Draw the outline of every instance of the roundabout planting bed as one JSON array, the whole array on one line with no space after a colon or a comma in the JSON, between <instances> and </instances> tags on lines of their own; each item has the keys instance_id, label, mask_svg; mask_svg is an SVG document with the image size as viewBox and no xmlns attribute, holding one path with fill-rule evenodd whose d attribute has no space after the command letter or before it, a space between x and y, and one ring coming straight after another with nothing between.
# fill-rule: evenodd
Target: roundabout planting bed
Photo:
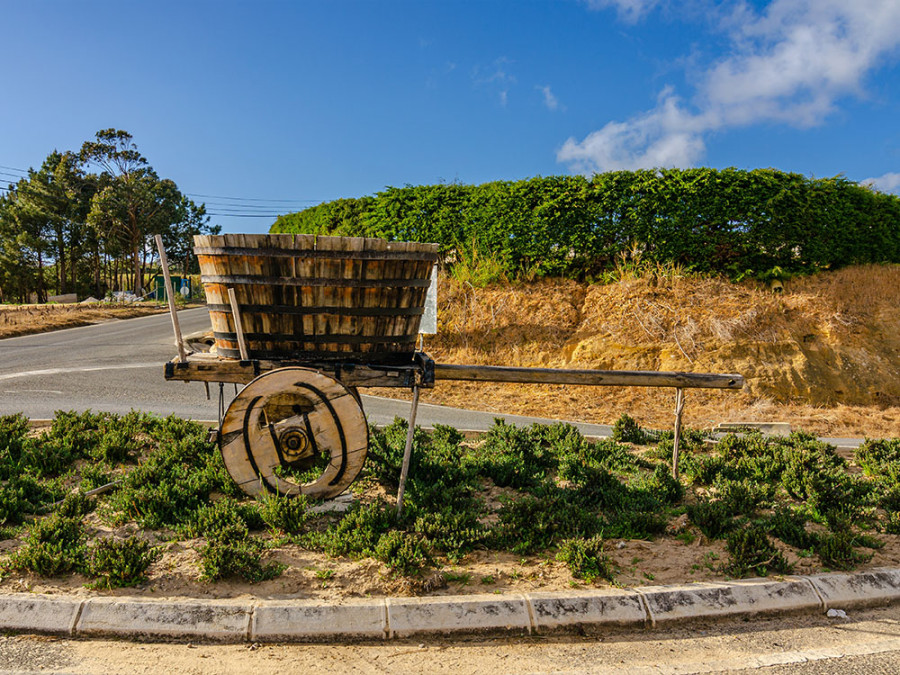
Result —
<instances>
[{"instance_id":1,"label":"roundabout planting bed","mask_svg":"<svg viewBox=\"0 0 900 675\"><path fill-rule=\"evenodd\" d=\"M48 429L32 431L23 416L0 417L0 561L4 591L210 596L331 597L555 590L575 585L666 583L900 565L900 440L868 440L849 458L802 432L780 439L752 433L730 435L713 445L702 432L687 430L681 455L681 480L672 479L670 433L643 430L625 415L615 425L614 439L590 442L566 424L518 429L499 422L479 440L467 440L452 428L441 427L429 434L418 429L402 519L397 520L395 497L407 425L401 421L371 433L369 455L351 507L344 513L324 513L305 500L270 495L258 501L244 497L233 484L203 426L174 417L59 412ZM87 497L89 490L112 483L108 492Z\"/></svg>"}]
</instances>

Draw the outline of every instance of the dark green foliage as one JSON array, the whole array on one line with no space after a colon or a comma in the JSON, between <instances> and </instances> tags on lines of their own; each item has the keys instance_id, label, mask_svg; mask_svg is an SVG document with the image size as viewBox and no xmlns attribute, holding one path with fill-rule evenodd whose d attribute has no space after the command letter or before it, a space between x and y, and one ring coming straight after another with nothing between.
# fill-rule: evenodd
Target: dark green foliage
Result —
<instances>
[{"instance_id":1,"label":"dark green foliage","mask_svg":"<svg viewBox=\"0 0 900 675\"><path fill-rule=\"evenodd\" d=\"M118 521L133 519L143 526L153 529L191 521L193 513L209 502L209 496L213 491L233 493L235 485L223 467L220 454L206 439L206 431L198 424L183 425L180 421L166 420L153 426L149 433L159 444L157 449L150 452L143 463L126 475L122 486L109 500L110 508L119 512Z\"/></svg>"},{"instance_id":2,"label":"dark green foliage","mask_svg":"<svg viewBox=\"0 0 900 675\"><path fill-rule=\"evenodd\" d=\"M25 516L36 513L42 509L43 505L55 501L63 496L62 492L57 481L41 481L27 473L19 476L13 476L4 484L0 486L0 524L21 524Z\"/></svg>"},{"instance_id":3,"label":"dark green foliage","mask_svg":"<svg viewBox=\"0 0 900 675\"><path fill-rule=\"evenodd\" d=\"M900 439L867 439L855 451L856 460L866 475L877 477L890 477L895 482L900 481Z\"/></svg>"},{"instance_id":4,"label":"dark green foliage","mask_svg":"<svg viewBox=\"0 0 900 675\"><path fill-rule=\"evenodd\" d=\"M458 562L466 554L485 542L487 535L486 529L479 521L477 512L470 510L460 512L448 508L437 511L424 513L416 517L412 530L424 535L431 546L443 552L451 562Z\"/></svg>"},{"instance_id":5,"label":"dark green foliage","mask_svg":"<svg viewBox=\"0 0 900 675\"><path fill-rule=\"evenodd\" d=\"M589 537L599 532L602 522L596 514L566 498L565 491L555 491L541 498L528 495L514 501L506 499L499 513L499 522L494 529L494 545L504 550L510 550L519 554L529 554L550 548L563 539L579 537Z\"/></svg>"},{"instance_id":6,"label":"dark green foliage","mask_svg":"<svg viewBox=\"0 0 900 675\"><path fill-rule=\"evenodd\" d=\"M81 479L80 488L84 493L112 482L112 477L109 471L110 467L104 463L90 464L83 465L80 472Z\"/></svg>"},{"instance_id":7,"label":"dark green foliage","mask_svg":"<svg viewBox=\"0 0 900 675\"><path fill-rule=\"evenodd\" d=\"M472 185L446 184L387 188L373 197L324 203L294 214L279 217L271 232L376 236L397 240L438 242L447 258L467 266L477 259L494 261L502 276L566 276L572 278L602 278L635 243L649 263L678 264L698 272L741 278L804 273L865 262L900 262L900 197L874 192L841 177L817 179L770 169L753 170L697 168L607 172L590 177L555 176Z\"/></svg>"},{"instance_id":8,"label":"dark green foliage","mask_svg":"<svg viewBox=\"0 0 900 675\"><path fill-rule=\"evenodd\" d=\"M373 556L380 537L397 525L396 509L381 500L367 505L356 505L348 511L344 518L323 533L311 533L305 538L309 545L323 550L330 556Z\"/></svg>"},{"instance_id":9,"label":"dark green foliage","mask_svg":"<svg viewBox=\"0 0 900 675\"><path fill-rule=\"evenodd\" d=\"M660 513L655 512L626 510L608 512L605 521L602 526L602 533L606 538L639 539L649 540L663 533L667 525L666 517Z\"/></svg>"},{"instance_id":10,"label":"dark green foliage","mask_svg":"<svg viewBox=\"0 0 900 675\"><path fill-rule=\"evenodd\" d=\"M263 499L258 512L266 525L275 530L279 530L290 535L298 534L303 530L308 517L306 496L300 495L293 497L282 495L268 494Z\"/></svg>"},{"instance_id":11,"label":"dark green foliage","mask_svg":"<svg viewBox=\"0 0 900 675\"><path fill-rule=\"evenodd\" d=\"M688 505L687 511L690 521L702 531L708 538L715 539L724 537L735 526L733 515L727 504L720 500L713 501L701 498L697 503Z\"/></svg>"},{"instance_id":12,"label":"dark green foliage","mask_svg":"<svg viewBox=\"0 0 900 675\"><path fill-rule=\"evenodd\" d=\"M782 554L772 544L763 530L755 526L749 526L729 534L727 540L728 562L724 569L726 573L734 577L742 577L754 574L758 576L766 576L770 573L790 573L792 568Z\"/></svg>"},{"instance_id":13,"label":"dark green foliage","mask_svg":"<svg viewBox=\"0 0 900 675\"><path fill-rule=\"evenodd\" d=\"M56 508L56 512L60 517L73 518L78 518L90 512L93 508L93 501L80 492L72 492L66 496Z\"/></svg>"},{"instance_id":14,"label":"dark green foliage","mask_svg":"<svg viewBox=\"0 0 900 675\"><path fill-rule=\"evenodd\" d=\"M815 550L824 565L830 568L841 570L850 570L871 559L872 554L861 553L854 548L862 543L852 533L845 531L818 534Z\"/></svg>"},{"instance_id":15,"label":"dark green foliage","mask_svg":"<svg viewBox=\"0 0 900 675\"><path fill-rule=\"evenodd\" d=\"M383 562L395 573L405 576L412 576L417 574L424 568L434 563L423 537L411 533L393 530L381 535L374 550L374 557Z\"/></svg>"},{"instance_id":16,"label":"dark green foliage","mask_svg":"<svg viewBox=\"0 0 900 675\"><path fill-rule=\"evenodd\" d=\"M202 575L203 579L212 581L232 576L238 576L248 581L257 582L277 577L286 567L277 563L262 564L262 557L264 547L261 541L250 536L241 505L227 497L197 511L195 531L207 539L207 544L200 548Z\"/></svg>"},{"instance_id":17,"label":"dark green foliage","mask_svg":"<svg viewBox=\"0 0 900 675\"><path fill-rule=\"evenodd\" d=\"M675 480L668 465L664 464L658 464L651 474L642 476L639 480L632 484L632 488L639 487L649 495L648 504L652 501L659 505L674 505L681 501L684 495L684 489L680 482Z\"/></svg>"},{"instance_id":18,"label":"dark green foliage","mask_svg":"<svg viewBox=\"0 0 900 675\"><path fill-rule=\"evenodd\" d=\"M766 527L771 534L787 544L802 550L812 549L816 544L817 538L806 530L806 519L796 510L786 506L778 506L766 523Z\"/></svg>"},{"instance_id":19,"label":"dark green foliage","mask_svg":"<svg viewBox=\"0 0 900 675\"><path fill-rule=\"evenodd\" d=\"M506 424L503 420L497 419L484 438L476 459L479 472L489 478L498 486L520 489L533 489L545 481L552 470L556 468L558 459L543 443L536 443L529 429Z\"/></svg>"},{"instance_id":20,"label":"dark green foliage","mask_svg":"<svg viewBox=\"0 0 900 675\"><path fill-rule=\"evenodd\" d=\"M716 481L715 486L719 498L728 512L735 515L752 515L760 508L769 504L774 497L775 485L765 482L761 483L749 478L741 480L730 480L722 478Z\"/></svg>"},{"instance_id":21,"label":"dark green foliage","mask_svg":"<svg viewBox=\"0 0 900 675\"><path fill-rule=\"evenodd\" d=\"M55 576L81 569L84 563L85 551L84 541L85 537L80 518L66 517L55 514L36 522L29 530L24 545L12 554L7 564L13 569L30 571L42 576Z\"/></svg>"},{"instance_id":22,"label":"dark green foliage","mask_svg":"<svg viewBox=\"0 0 900 675\"><path fill-rule=\"evenodd\" d=\"M598 535L587 539L567 539L560 543L559 550L556 556L557 560L566 563L573 577L591 583L598 578L614 581L614 565L608 555L604 553L602 537Z\"/></svg>"},{"instance_id":23,"label":"dark green foliage","mask_svg":"<svg viewBox=\"0 0 900 675\"><path fill-rule=\"evenodd\" d=\"M88 550L85 567L89 574L100 578L92 584L96 588L110 588L134 586L146 581L146 569L161 556L162 552L160 548L153 547L146 541L137 537L131 537L122 540L100 539Z\"/></svg>"},{"instance_id":24,"label":"dark green foliage","mask_svg":"<svg viewBox=\"0 0 900 675\"><path fill-rule=\"evenodd\" d=\"M638 424L633 418L626 414L622 414L616 421L612 428L612 437L614 441L641 445L646 444L650 440L648 435Z\"/></svg>"},{"instance_id":25,"label":"dark green foliage","mask_svg":"<svg viewBox=\"0 0 900 675\"><path fill-rule=\"evenodd\" d=\"M200 578L210 581L236 576L251 582L259 582L272 579L280 575L285 569L284 565L273 562L262 564L263 543L257 539L246 536L242 538L236 537L214 538L200 549L202 574Z\"/></svg>"}]
</instances>

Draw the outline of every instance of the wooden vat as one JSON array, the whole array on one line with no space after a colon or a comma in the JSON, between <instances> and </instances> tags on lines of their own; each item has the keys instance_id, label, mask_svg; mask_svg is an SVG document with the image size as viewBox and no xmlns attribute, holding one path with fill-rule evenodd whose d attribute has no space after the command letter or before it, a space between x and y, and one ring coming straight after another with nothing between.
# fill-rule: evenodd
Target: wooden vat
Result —
<instances>
[{"instance_id":1,"label":"wooden vat","mask_svg":"<svg viewBox=\"0 0 900 675\"><path fill-rule=\"evenodd\" d=\"M194 240L218 353L225 358L241 358L227 289L234 288L250 359L347 360L394 363L409 360L414 351L432 268L437 259L437 244L386 241L381 239L298 235L231 235L196 236Z\"/></svg>"}]
</instances>

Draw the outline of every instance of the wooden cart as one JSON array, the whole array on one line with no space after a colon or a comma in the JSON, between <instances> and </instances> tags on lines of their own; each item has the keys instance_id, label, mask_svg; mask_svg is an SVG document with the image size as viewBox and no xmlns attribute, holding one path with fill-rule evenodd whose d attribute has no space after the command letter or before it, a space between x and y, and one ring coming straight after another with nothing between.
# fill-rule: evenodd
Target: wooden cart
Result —
<instances>
[{"instance_id":1,"label":"wooden cart","mask_svg":"<svg viewBox=\"0 0 900 675\"><path fill-rule=\"evenodd\" d=\"M442 381L484 381L575 385L672 387L676 390L676 450L684 401L683 390L689 388L741 389L743 382L741 375L630 371L573 370L439 364L415 347L432 267L437 259L437 245L353 238L294 235L225 235L194 238L216 343L215 354L187 353L173 312L179 356L165 365L165 379L240 384L243 388L220 415L218 441L227 470L246 494L257 495L268 491L330 499L346 490L362 469L368 446L368 428L357 389L365 387L401 387L414 392L397 506L401 507L420 390ZM321 466L321 472L309 482L293 481L290 469Z\"/></svg>"}]
</instances>

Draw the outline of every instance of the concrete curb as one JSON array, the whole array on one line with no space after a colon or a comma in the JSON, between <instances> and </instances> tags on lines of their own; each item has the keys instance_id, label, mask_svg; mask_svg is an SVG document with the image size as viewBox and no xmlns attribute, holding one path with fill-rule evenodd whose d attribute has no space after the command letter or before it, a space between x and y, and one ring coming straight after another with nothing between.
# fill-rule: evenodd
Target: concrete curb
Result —
<instances>
[{"instance_id":1,"label":"concrete curb","mask_svg":"<svg viewBox=\"0 0 900 675\"><path fill-rule=\"evenodd\" d=\"M729 617L802 612L823 612L833 608L849 609L900 602L900 569L879 569L850 574L843 573L670 586L511 594L353 600L328 605L309 600L213 600L187 599L163 600L121 597L78 598L66 596L30 594L0 595L0 632L61 634L79 637L107 637L164 639L181 638L233 643L250 642L312 642L387 639L429 635L491 634L522 635L622 627L645 627Z\"/></svg>"}]
</instances>

